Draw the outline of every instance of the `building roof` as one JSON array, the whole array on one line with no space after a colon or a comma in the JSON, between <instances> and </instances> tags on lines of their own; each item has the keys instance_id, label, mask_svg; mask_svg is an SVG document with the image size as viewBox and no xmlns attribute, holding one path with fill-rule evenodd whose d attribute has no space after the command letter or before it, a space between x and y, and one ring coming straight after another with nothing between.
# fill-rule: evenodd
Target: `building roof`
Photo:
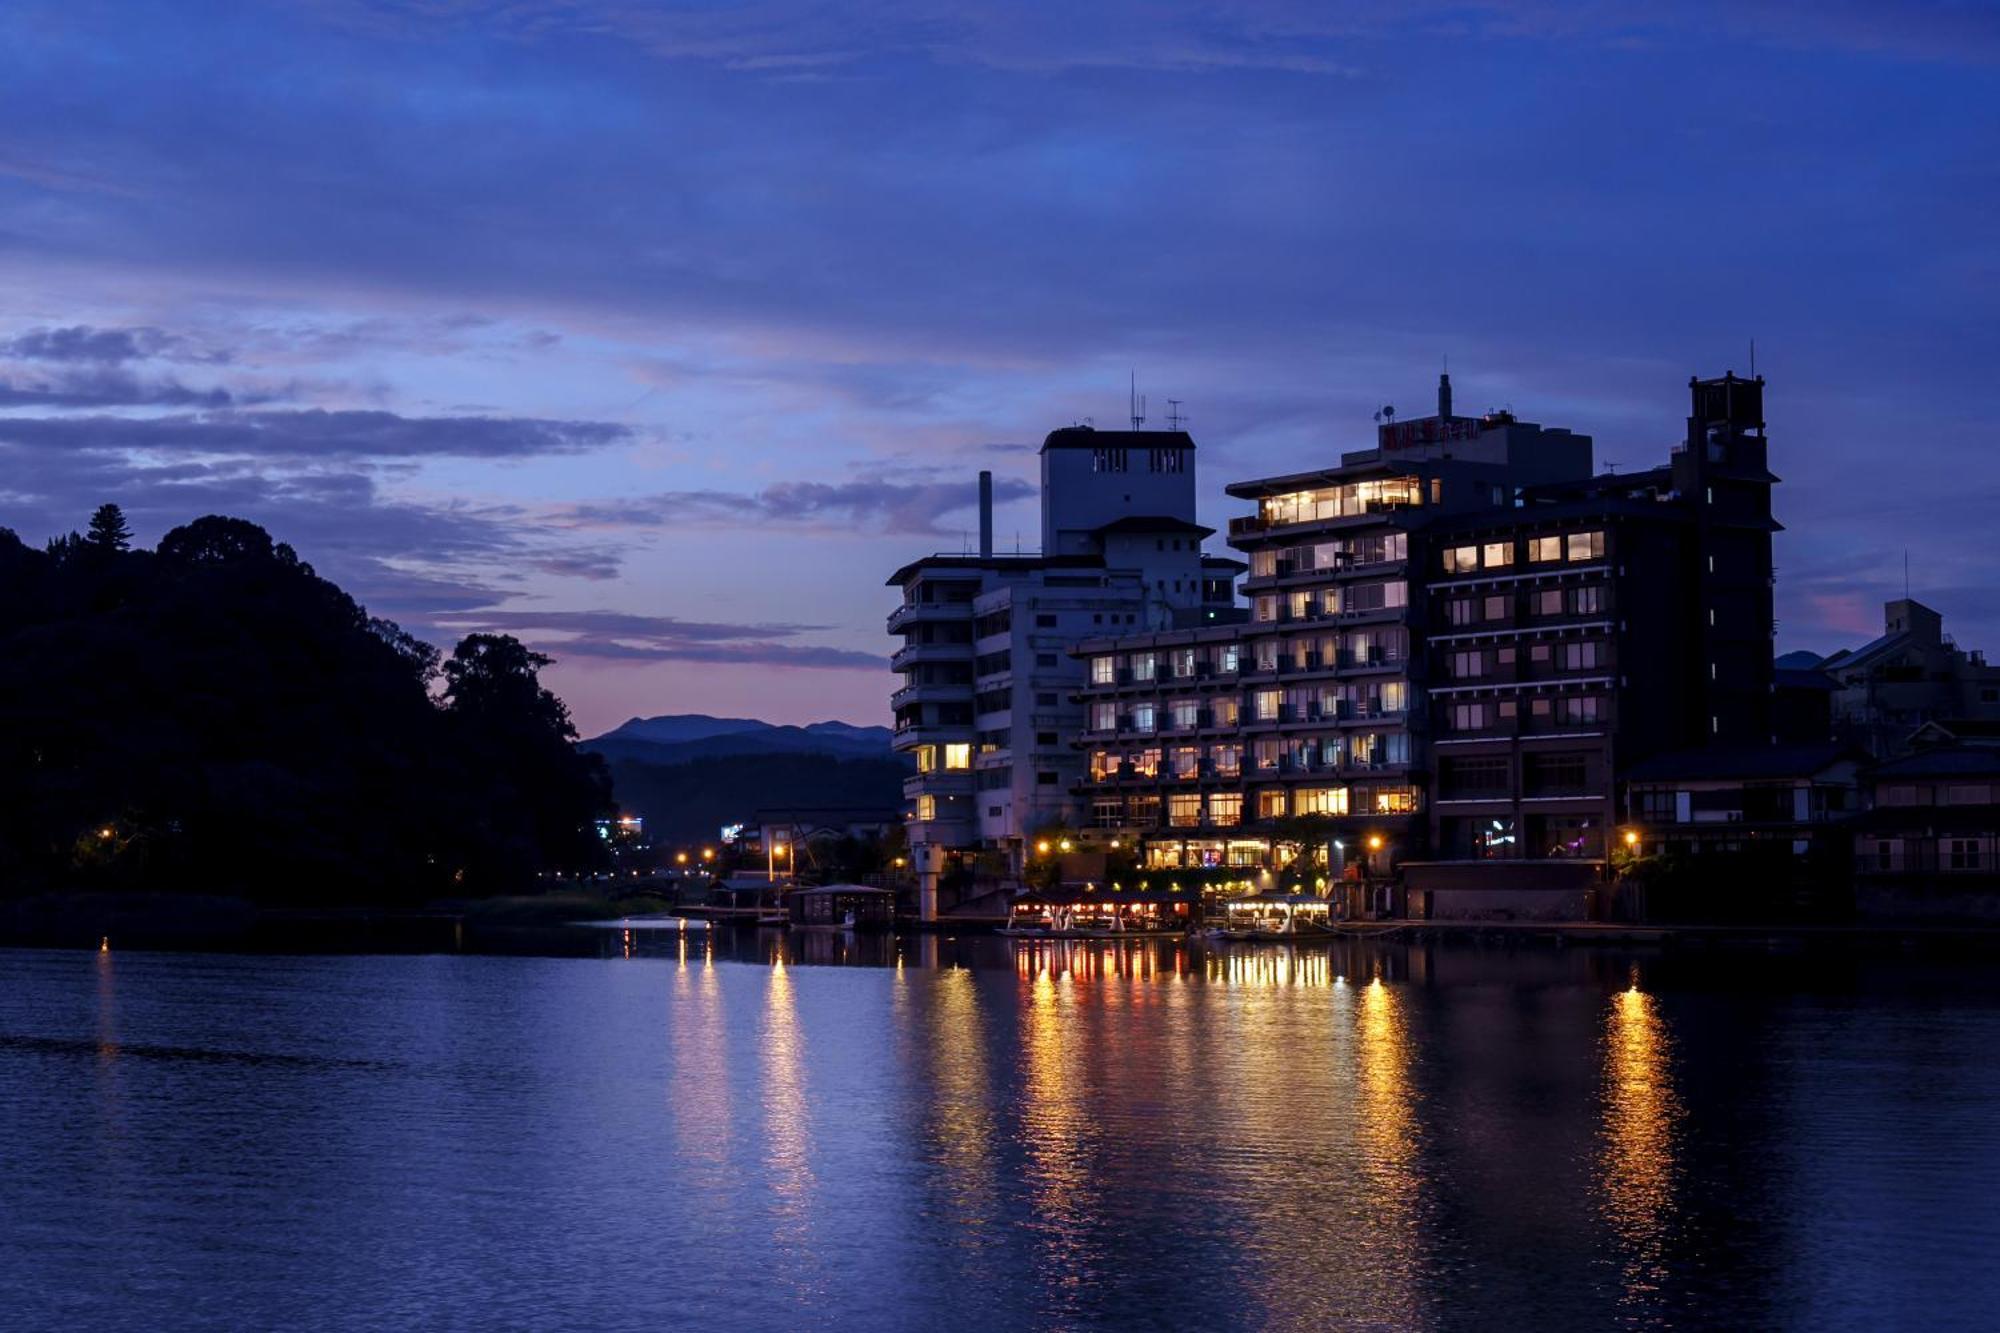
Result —
<instances>
[{"instance_id":1,"label":"building roof","mask_svg":"<svg viewBox=\"0 0 2000 1333\"><path fill-rule=\"evenodd\" d=\"M850 883L795 887L786 896L793 898L816 896L860 896L894 898L894 891L886 888Z\"/></svg>"},{"instance_id":2,"label":"building roof","mask_svg":"<svg viewBox=\"0 0 2000 1333\"><path fill-rule=\"evenodd\" d=\"M1206 537L1215 534L1215 529L1174 516L1160 515L1131 515L1109 522L1090 531L1099 536L1133 533L1183 533Z\"/></svg>"},{"instance_id":3,"label":"building roof","mask_svg":"<svg viewBox=\"0 0 2000 1333\"><path fill-rule=\"evenodd\" d=\"M1839 650L1822 661L1821 666L1824 670L1845 672L1876 662L1909 643L1913 637L1907 630L1884 634L1853 651Z\"/></svg>"},{"instance_id":4,"label":"building roof","mask_svg":"<svg viewBox=\"0 0 2000 1333\"><path fill-rule=\"evenodd\" d=\"M1021 554L984 556L964 553L936 553L910 562L900 568L885 581L885 586L902 586L921 572L960 570L969 571L1074 568L1103 568L1103 557L1093 554Z\"/></svg>"},{"instance_id":5,"label":"building roof","mask_svg":"<svg viewBox=\"0 0 2000 1333\"><path fill-rule=\"evenodd\" d=\"M1910 742L1913 746L1945 744L1957 741L1985 746L2000 739L2000 719L1933 719L1922 724L1911 734Z\"/></svg>"},{"instance_id":6,"label":"building roof","mask_svg":"<svg viewBox=\"0 0 2000 1333\"><path fill-rule=\"evenodd\" d=\"M1720 747L1691 749L1656 756L1634 766L1627 774L1628 781L1642 783L1684 779L1728 780L1733 779L1753 780L1812 776L1844 760L1860 760L1862 753L1841 743L1819 743L1749 747Z\"/></svg>"},{"instance_id":7,"label":"building roof","mask_svg":"<svg viewBox=\"0 0 2000 1333\"><path fill-rule=\"evenodd\" d=\"M1943 777L2000 777L2000 751L1992 747L1955 745L1925 750L1877 765L1871 775L1876 782Z\"/></svg>"},{"instance_id":8,"label":"building roof","mask_svg":"<svg viewBox=\"0 0 2000 1333\"><path fill-rule=\"evenodd\" d=\"M1050 449L1113 448L1194 448L1194 442L1188 432L1176 430L1151 431L1141 430L1102 430L1086 424L1056 429L1048 434L1042 446L1043 452Z\"/></svg>"}]
</instances>

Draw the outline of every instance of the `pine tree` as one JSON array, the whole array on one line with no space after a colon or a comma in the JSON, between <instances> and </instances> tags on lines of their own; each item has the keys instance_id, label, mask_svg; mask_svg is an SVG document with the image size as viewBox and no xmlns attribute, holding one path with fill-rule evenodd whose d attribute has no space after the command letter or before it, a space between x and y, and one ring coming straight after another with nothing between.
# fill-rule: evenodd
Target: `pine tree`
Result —
<instances>
[{"instance_id":1,"label":"pine tree","mask_svg":"<svg viewBox=\"0 0 2000 1333\"><path fill-rule=\"evenodd\" d=\"M108 503L100 506L94 513L88 525L86 540L92 546L102 551L124 552L130 545L130 530L119 506Z\"/></svg>"}]
</instances>

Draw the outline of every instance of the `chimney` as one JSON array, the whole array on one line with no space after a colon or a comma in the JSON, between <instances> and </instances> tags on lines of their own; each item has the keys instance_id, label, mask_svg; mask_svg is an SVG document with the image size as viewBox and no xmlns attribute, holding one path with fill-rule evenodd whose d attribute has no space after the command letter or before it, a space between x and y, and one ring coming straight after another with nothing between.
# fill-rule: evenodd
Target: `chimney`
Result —
<instances>
[{"instance_id":1,"label":"chimney","mask_svg":"<svg viewBox=\"0 0 2000 1333\"><path fill-rule=\"evenodd\" d=\"M978 496L979 518L979 553L982 558L990 558L993 553L993 497L992 472L983 469L979 474L979 492Z\"/></svg>"},{"instance_id":2,"label":"chimney","mask_svg":"<svg viewBox=\"0 0 2000 1333\"><path fill-rule=\"evenodd\" d=\"M1438 417L1443 418L1449 418L1452 414L1452 393L1448 373L1441 373L1438 388Z\"/></svg>"}]
</instances>

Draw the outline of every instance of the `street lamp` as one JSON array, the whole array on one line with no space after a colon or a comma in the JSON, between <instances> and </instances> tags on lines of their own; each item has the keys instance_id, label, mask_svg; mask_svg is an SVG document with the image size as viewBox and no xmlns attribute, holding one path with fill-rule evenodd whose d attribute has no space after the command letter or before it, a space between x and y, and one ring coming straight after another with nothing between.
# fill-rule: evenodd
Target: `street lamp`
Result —
<instances>
[{"instance_id":1,"label":"street lamp","mask_svg":"<svg viewBox=\"0 0 2000 1333\"><path fill-rule=\"evenodd\" d=\"M1628 848L1636 848L1640 841L1640 833L1636 830L1628 829L1624 834L1624 842Z\"/></svg>"},{"instance_id":2,"label":"street lamp","mask_svg":"<svg viewBox=\"0 0 2000 1333\"><path fill-rule=\"evenodd\" d=\"M783 858L788 854L789 848L788 844L779 841L774 838L767 842L767 883L775 883L775 860Z\"/></svg>"},{"instance_id":3,"label":"street lamp","mask_svg":"<svg viewBox=\"0 0 2000 1333\"><path fill-rule=\"evenodd\" d=\"M713 861L715 854L714 849L709 847L704 847L701 852L701 857L704 862L709 862Z\"/></svg>"},{"instance_id":4,"label":"street lamp","mask_svg":"<svg viewBox=\"0 0 2000 1333\"><path fill-rule=\"evenodd\" d=\"M676 853L675 858L676 864L684 866L689 862L689 855L684 849Z\"/></svg>"},{"instance_id":5,"label":"street lamp","mask_svg":"<svg viewBox=\"0 0 2000 1333\"><path fill-rule=\"evenodd\" d=\"M1047 855L1051 849L1051 845L1048 840L1044 839L1037 842L1036 847L1038 854Z\"/></svg>"},{"instance_id":6,"label":"street lamp","mask_svg":"<svg viewBox=\"0 0 2000 1333\"><path fill-rule=\"evenodd\" d=\"M1072 845L1069 839L1065 838L1059 841L1059 849L1065 853L1071 851Z\"/></svg>"}]
</instances>

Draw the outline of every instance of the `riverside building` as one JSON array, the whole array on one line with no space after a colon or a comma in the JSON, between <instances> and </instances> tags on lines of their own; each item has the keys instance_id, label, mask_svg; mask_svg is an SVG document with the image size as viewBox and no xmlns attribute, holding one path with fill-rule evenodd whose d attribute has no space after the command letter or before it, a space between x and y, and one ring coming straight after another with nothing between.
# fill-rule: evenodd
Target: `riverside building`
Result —
<instances>
[{"instance_id":1,"label":"riverside building","mask_svg":"<svg viewBox=\"0 0 2000 1333\"><path fill-rule=\"evenodd\" d=\"M906 783L912 864L918 878L920 915L929 920L982 887L1019 883L1030 837L1044 828L1075 825L1084 760L1072 743L1082 727L1083 666L1070 652L1082 638L1148 633L1228 619L1241 562L1202 554L1202 541L1214 531L1196 523L1195 442L1182 431L1103 431L1073 426L1050 433L1041 450L1041 551L1008 555L993 552L990 474L981 473L979 549L976 554L935 554L903 566L887 581L903 595L887 626L902 641L890 662L903 681L892 697L895 748L914 757L917 771Z\"/></svg>"},{"instance_id":2,"label":"riverside building","mask_svg":"<svg viewBox=\"0 0 2000 1333\"><path fill-rule=\"evenodd\" d=\"M1248 557L1250 617L1242 626L1107 635L1082 642L1085 770L1079 794L1099 835L1138 842L1149 867L1285 867L1298 852L1306 821L1333 834L1301 880L1425 865L1434 884L1462 878L1453 867L1499 861L1601 863L1610 842L1620 767L1666 749L1769 742L1771 676L1771 523L1759 380L1692 381L1687 437L1663 466L1639 474L1595 475L1588 437L1495 415L1457 417L1443 378L1436 416L1380 426L1374 448L1344 455L1337 467L1229 485L1257 510L1230 523L1228 540Z\"/></svg>"}]
</instances>

